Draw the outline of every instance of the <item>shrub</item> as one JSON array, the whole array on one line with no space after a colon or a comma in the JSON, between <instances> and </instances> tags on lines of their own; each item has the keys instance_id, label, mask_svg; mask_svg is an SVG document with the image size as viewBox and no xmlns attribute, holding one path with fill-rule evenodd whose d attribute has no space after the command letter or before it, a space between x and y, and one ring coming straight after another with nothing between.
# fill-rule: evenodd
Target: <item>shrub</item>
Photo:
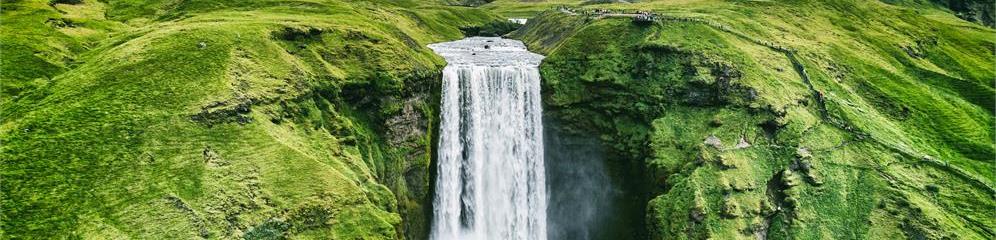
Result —
<instances>
[{"instance_id":1,"label":"shrub","mask_svg":"<svg viewBox=\"0 0 996 240\"><path fill-rule=\"evenodd\" d=\"M49 3L49 5L62 4L68 4L73 5L80 4L84 1L80 0L50 0Z\"/></svg>"},{"instance_id":2,"label":"shrub","mask_svg":"<svg viewBox=\"0 0 996 240\"><path fill-rule=\"evenodd\" d=\"M291 27L286 27L282 30L278 31L273 34L276 38L289 41L297 41L308 40L315 41L320 40L324 30L320 28L310 27L304 29Z\"/></svg>"},{"instance_id":3,"label":"shrub","mask_svg":"<svg viewBox=\"0 0 996 240\"><path fill-rule=\"evenodd\" d=\"M481 26L476 26L462 27L460 28L463 32L465 36L474 36L497 37L502 36L516 30L524 24L515 23L510 21L493 21Z\"/></svg>"}]
</instances>

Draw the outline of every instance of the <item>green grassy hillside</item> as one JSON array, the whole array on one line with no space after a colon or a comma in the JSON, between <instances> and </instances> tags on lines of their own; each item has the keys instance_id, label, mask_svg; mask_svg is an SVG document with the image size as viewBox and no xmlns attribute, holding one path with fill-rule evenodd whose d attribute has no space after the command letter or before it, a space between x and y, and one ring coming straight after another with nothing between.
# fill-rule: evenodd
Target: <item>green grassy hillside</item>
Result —
<instances>
[{"instance_id":1,"label":"green grassy hillside","mask_svg":"<svg viewBox=\"0 0 996 240\"><path fill-rule=\"evenodd\" d=\"M572 5L577 15L546 10L513 35L548 57L542 66L546 110L576 131L601 134L603 142L615 147L619 159L629 159L644 168L624 170L616 175L642 176L645 186L630 186L629 195L645 194L647 235L654 239L990 239L996 236L994 176L994 101L996 30L961 20L941 7L856 1L644 1L632 4L585 4L581 1L549 1L546 5ZM637 22L626 16L585 15L586 10L654 11L660 20L652 23ZM517 1L499 1L486 7L511 15L543 10Z\"/></svg>"},{"instance_id":2,"label":"green grassy hillside","mask_svg":"<svg viewBox=\"0 0 996 240\"><path fill-rule=\"evenodd\" d=\"M429 220L430 176L443 60L423 46L464 37L460 29L486 29L501 17L531 17L529 24L508 36L524 40L532 50L548 56L542 67L545 111L567 130L597 135L611 151L608 164L614 179L626 187L628 223L646 231L618 237L641 239L991 239L996 237L996 162L996 86L996 36L985 1L834 1L648 0L632 2L568 0L422 1L268 0L262 1L68 0L3 0L0 4L0 239L197 239L370 239L425 238ZM634 21L631 15L590 15L594 8L620 12L649 11L657 13L655 22ZM577 9L574 13L551 10L563 4ZM485 4L478 7L450 6L446 4Z\"/></svg>"},{"instance_id":3,"label":"green grassy hillside","mask_svg":"<svg viewBox=\"0 0 996 240\"><path fill-rule=\"evenodd\" d=\"M78 4L55 4L43 1L4 1L0 31L3 93L0 103L0 161L2 182L0 238L171 239L215 238L241 238L254 239L293 236L297 238L382 239L423 236L427 227L430 155L438 102L439 71L445 63L424 45L463 37L458 28L491 21L495 16L480 10L406 1L84 1Z\"/></svg>"}]
</instances>

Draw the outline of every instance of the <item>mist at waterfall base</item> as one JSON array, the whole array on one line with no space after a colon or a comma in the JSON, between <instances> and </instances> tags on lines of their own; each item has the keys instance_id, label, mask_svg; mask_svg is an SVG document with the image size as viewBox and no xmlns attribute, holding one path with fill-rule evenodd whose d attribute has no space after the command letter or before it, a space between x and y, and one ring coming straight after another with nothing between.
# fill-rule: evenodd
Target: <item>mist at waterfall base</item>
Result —
<instances>
[{"instance_id":1,"label":"mist at waterfall base","mask_svg":"<svg viewBox=\"0 0 996 240\"><path fill-rule=\"evenodd\" d=\"M547 214L549 239L558 240L628 239L630 226L620 225L627 216L621 213L626 212L619 203L623 192L614 186L606 168L603 149L597 138L575 134L569 134L561 130L554 121L544 120L545 159L549 199Z\"/></svg>"}]
</instances>

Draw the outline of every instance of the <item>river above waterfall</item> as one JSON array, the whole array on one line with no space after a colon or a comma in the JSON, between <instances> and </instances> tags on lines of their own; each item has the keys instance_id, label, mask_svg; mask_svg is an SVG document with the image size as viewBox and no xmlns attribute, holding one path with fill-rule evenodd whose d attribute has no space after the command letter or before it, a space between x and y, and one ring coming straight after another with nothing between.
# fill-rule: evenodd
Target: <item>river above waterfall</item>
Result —
<instances>
[{"instance_id":1,"label":"river above waterfall","mask_svg":"<svg viewBox=\"0 0 996 240\"><path fill-rule=\"evenodd\" d=\"M467 65L486 67L511 66L529 67L536 69L541 62L544 56L529 52L521 41L496 37L471 37L466 39L450 42L432 44L428 46L446 59L448 66Z\"/></svg>"},{"instance_id":2,"label":"river above waterfall","mask_svg":"<svg viewBox=\"0 0 996 240\"><path fill-rule=\"evenodd\" d=\"M437 53L445 58L448 63L443 72L440 136L431 238L439 240L474 239L515 239L530 240L547 239L547 195L543 145L543 133L539 74L538 66L543 56L528 52L521 42L507 39L480 37L473 37L457 41L428 45Z\"/></svg>"}]
</instances>

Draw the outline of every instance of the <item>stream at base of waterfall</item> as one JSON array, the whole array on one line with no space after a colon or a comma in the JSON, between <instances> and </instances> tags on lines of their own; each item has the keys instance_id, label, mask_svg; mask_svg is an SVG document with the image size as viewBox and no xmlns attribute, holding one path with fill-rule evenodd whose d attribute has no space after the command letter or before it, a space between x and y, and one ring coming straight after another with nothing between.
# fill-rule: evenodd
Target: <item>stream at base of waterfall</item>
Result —
<instances>
[{"instance_id":1,"label":"stream at base of waterfall","mask_svg":"<svg viewBox=\"0 0 996 240\"><path fill-rule=\"evenodd\" d=\"M438 54L444 57L448 64L443 71L442 103L437 172L430 239L440 240L505 239L539 240L547 238L547 194L544 158L540 79L538 68L543 56L529 52L521 42L503 38L471 37L464 40L428 45Z\"/></svg>"}]
</instances>

